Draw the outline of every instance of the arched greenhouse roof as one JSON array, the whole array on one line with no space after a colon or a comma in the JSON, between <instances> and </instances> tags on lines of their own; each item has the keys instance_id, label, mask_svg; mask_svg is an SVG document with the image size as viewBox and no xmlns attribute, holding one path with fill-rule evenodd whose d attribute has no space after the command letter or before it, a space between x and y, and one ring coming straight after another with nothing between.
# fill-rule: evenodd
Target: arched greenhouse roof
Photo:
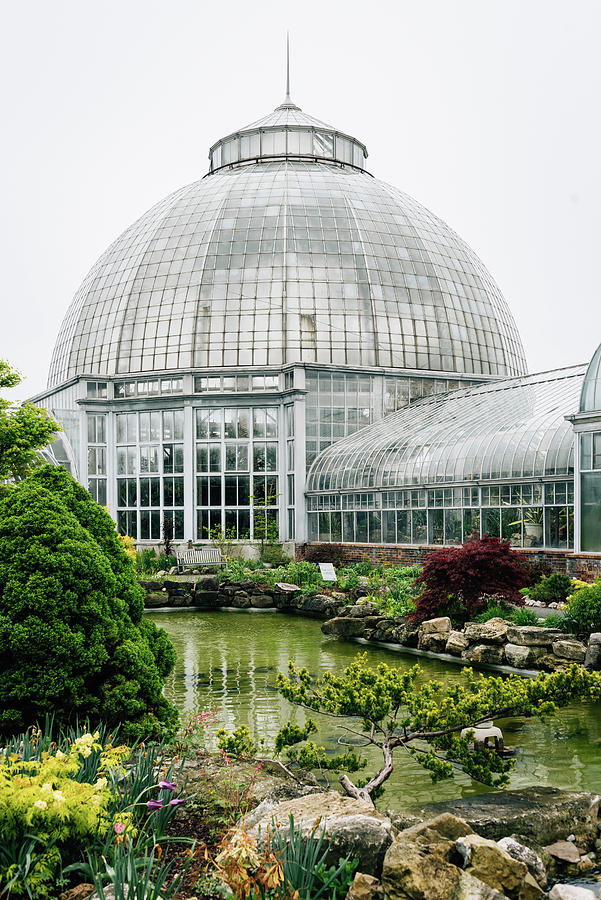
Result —
<instances>
[{"instance_id":1,"label":"arched greenhouse roof","mask_svg":"<svg viewBox=\"0 0 601 900\"><path fill-rule=\"evenodd\" d=\"M573 430L564 418L578 408L586 367L578 366L535 375L502 380L423 399L336 443L320 453L308 473L307 492L370 490L503 479L515 479L567 475L573 473Z\"/></svg>"},{"instance_id":2,"label":"arched greenhouse roof","mask_svg":"<svg viewBox=\"0 0 601 900\"><path fill-rule=\"evenodd\" d=\"M594 354L585 376L581 397L580 406L580 412L591 412L601 410L601 344Z\"/></svg>"}]
</instances>

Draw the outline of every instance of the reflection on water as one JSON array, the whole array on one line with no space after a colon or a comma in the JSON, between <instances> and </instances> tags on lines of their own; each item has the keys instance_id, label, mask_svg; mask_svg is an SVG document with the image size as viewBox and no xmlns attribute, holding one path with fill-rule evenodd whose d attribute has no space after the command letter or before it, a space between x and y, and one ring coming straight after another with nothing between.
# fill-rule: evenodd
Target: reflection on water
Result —
<instances>
[{"instance_id":1,"label":"reflection on water","mask_svg":"<svg viewBox=\"0 0 601 900\"><path fill-rule=\"evenodd\" d=\"M154 622L167 630L177 650L177 668L166 683L165 693L179 708L183 721L203 710L215 707L221 712L208 742L210 746L216 727L231 729L244 722L255 738L264 738L269 746L285 720L304 721L304 714L278 695L275 685L277 671L285 670L290 658L316 675L328 670L340 671L362 647L324 636L317 621L279 614L213 612L209 613L179 612L153 615ZM601 790L601 706L577 706L562 710L549 724L535 720L500 721L508 745L517 747L518 753L510 787L546 784L566 789ZM384 802L397 807L430 801L467 796L486 790L459 772L454 779L433 786L427 773L409 757L397 751L394 773L387 784ZM461 668L429 659L418 660L426 679L436 678L448 682L462 679ZM403 668L415 665L416 657L378 648L366 649L372 662L383 660ZM322 719L322 729L315 739L330 752L339 752L340 733L330 719ZM374 764L380 761L370 748L367 754Z\"/></svg>"}]
</instances>

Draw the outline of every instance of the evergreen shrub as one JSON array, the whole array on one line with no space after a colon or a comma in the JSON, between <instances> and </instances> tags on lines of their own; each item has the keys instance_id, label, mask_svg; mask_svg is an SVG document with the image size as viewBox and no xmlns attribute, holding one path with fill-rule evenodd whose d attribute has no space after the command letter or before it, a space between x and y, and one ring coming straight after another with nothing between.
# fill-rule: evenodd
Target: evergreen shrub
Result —
<instances>
[{"instance_id":1,"label":"evergreen shrub","mask_svg":"<svg viewBox=\"0 0 601 900\"><path fill-rule=\"evenodd\" d=\"M175 664L175 651L166 633L143 617L143 590L137 583L134 565L121 546L111 518L64 469L45 466L10 490L0 503L0 736L21 730L51 714L59 726L86 718L104 720L110 727L121 723L123 739L133 741L173 732L177 722L177 709L161 695L164 680Z\"/></svg>"}]
</instances>

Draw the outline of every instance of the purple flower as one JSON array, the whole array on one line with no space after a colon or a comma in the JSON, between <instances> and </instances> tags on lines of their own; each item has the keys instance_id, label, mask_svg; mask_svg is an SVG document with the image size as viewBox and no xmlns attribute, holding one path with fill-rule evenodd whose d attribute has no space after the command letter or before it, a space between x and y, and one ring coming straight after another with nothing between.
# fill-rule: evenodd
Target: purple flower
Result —
<instances>
[{"instance_id":1,"label":"purple flower","mask_svg":"<svg viewBox=\"0 0 601 900\"><path fill-rule=\"evenodd\" d=\"M148 809L153 810L157 810L162 808L163 806L163 801L151 800L146 803Z\"/></svg>"},{"instance_id":2,"label":"purple flower","mask_svg":"<svg viewBox=\"0 0 601 900\"><path fill-rule=\"evenodd\" d=\"M159 788L166 790L173 791L176 789L176 784L165 780L163 780L159 782Z\"/></svg>"},{"instance_id":3,"label":"purple flower","mask_svg":"<svg viewBox=\"0 0 601 900\"><path fill-rule=\"evenodd\" d=\"M178 806L185 803L186 802L186 798L175 798L170 801L168 805L173 806Z\"/></svg>"}]
</instances>

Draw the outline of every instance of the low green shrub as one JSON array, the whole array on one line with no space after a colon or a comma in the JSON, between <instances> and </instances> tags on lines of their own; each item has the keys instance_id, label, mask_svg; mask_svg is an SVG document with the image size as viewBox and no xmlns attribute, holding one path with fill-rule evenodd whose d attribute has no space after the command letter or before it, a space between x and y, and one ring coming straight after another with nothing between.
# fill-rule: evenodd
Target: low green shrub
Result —
<instances>
[{"instance_id":1,"label":"low green shrub","mask_svg":"<svg viewBox=\"0 0 601 900\"><path fill-rule=\"evenodd\" d=\"M561 615L550 615L545 617L540 624L544 627L553 628L557 628L565 630L566 626L565 620L565 616Z\"/></svg>"},{"instance_id":2,"label":"low green shrub","mask_svg":"<svg viewBox=\"0 0 601 900\"><path fill-rule=\"evenodd\" d=\"M531 599L548 605L553 602L565 602L572 589L572 579L567 574L561 573L554 573L544 577L536 584L528 589L528 594Z\"/></svg>"},{"instance_id":3,"label":"low green shrub","mask_svg":"<svg viewBox=\"0 0 601 900\"><path fill-rule=\"evenodd\" d=\"M507 619L510 615L509 606L496 603L493 602L482 612L475 616L474 616L472 621L479 623L485 623L493 618L500 618Z\"/></svg>"},{"instance_id":4,"label":"low green shrub","mask_svg":"<svg viewBox=\"0 0 601 900\"><path fill-rule=\"evenodd\" d=\"M564 622L569 629L576 633L588 634L601 631L601 579L589 585L580 587L567 598L567 607Z\"/></svg>"},{"instance_id":5,"label":"low green shrub","mask_svg":"<svg viewBox=\"0 0 601 900\"><path fill-rule=\"evenodd\" d=\"M518 610L517 610L512 614L511 619L514 624L520 626L535 626L539 624L539 619L535 612L529 609L523 608Z\"/></svg>"}]
</instances>

